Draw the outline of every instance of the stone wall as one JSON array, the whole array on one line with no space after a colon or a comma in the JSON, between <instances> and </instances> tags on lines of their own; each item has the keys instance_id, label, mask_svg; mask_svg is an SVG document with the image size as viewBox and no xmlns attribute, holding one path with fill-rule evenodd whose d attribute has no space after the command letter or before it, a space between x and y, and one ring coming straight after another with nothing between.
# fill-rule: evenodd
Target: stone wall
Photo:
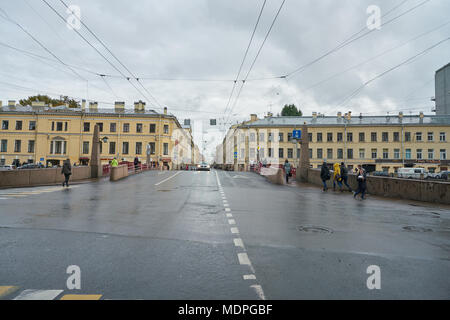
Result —
<instances>
[{"instance_id":1,"label":"stone wall","mask_svg":"<svg viewBox=\"0 0 450 320\"><path fill-rule=\"evenodd\" d=\"M367 176L367 191L369 194L387 197L438 203L446 204L450 204L450 183L448 182L427 180L415 180L386 177ZM314 169L309 169L308 176L308 182L322 187L322 182L320 176L320 170ZM350 174L349 177L349 184L354 191L358 185L356 175ZM329 187L332 187L332 179L327 182Z\"/></svg>"},{"instance_id":2,"label":"stone wall","mask_svg":"<svg viewBox=\"0 0 450 320\"><path fill-rule=\"evenodd\" d=\"M128 165L119 165L119 166L111 168L110 181L116 181L127 177L128 175Z\"/></svg>"},{"instance_id":3,"label":"stone wall","mask_svg":"<svg viewBox=\"0 0 450 320\"><path fill-rule=\"evenodd\" d=\"M64 182L64 176L61 172L62 168L44 168L42 169L30 169L22 170L0 171L0 188L15 187L24 187L42 185L49 185ZM70 180L73 181L81 180L90 178L90 169L87 165L82 167L72 167L72 174Z\"/></svg>"}]
</instances>

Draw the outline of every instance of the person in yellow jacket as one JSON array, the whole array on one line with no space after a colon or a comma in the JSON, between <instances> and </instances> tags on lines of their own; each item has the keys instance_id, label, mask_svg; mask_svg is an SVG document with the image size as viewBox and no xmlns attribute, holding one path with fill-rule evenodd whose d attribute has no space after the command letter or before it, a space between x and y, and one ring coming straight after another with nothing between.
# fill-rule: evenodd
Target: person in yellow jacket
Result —
<instances>
[{"instance_id":1,"label":"person in yellow jacket","mask_svg":"<svg viewBox=\"0 0 450 320\"><path fill-rule=\"evenodd\" d=\"M333 172L334 170L333 177L333 191L337 190L336 189L336 182L339 186L341 191L342 191L342 179L341 174L340 167L339 163L335 163L333 166Z\"/></svg>"},{"instance_id":2,"label":"person in yellow jacket","mask_svg":"<svg viewBox=\"0 0 450 320\"><path fill-rule=\"evenodd\" d=\"M117 167L118 166L118 162L116 158L114 158L111 162L111 167Z\"/></svg>"}]
</instances>

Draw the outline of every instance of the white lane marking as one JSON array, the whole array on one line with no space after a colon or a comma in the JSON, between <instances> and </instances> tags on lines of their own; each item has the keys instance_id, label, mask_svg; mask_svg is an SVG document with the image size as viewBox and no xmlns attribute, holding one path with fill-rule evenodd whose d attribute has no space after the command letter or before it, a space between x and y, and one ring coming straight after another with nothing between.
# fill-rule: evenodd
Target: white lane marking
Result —
<instances>
[{"instance_id":1,"label":"white lane marking","mask_svg":"<svg viewBox=\"0 0 450 320\"><path fill-rule=\"evenodd\" d=\"M256 276L252 274L250 275L243 275L243 279L246 280L256 280Z\"/></svg>"},{"instance_id":2,"label":"white lane marking","mask_svg":"<svg viewBox=\"0 0 450 320\"><path fill-rule=\"evenodd\" d=\"M251 285L253 286L249 286L254 289L258 296L261 300L266 300L262 287L259 285Z\"/></svg>"},{"instance_id":3,"label":"white lane marking","mask_svg":"<svg viewBox=\"0 0 450 320\"><path fill-rule=\"evenodd\" d=\"M229 204L228 203L224 203L224 207L229 207Z\"/></svg>"},{"instance_id":4,"label":"white lane marking","mask_svg":"<svg viewBox=\"0 0 450 320\"><path fill-rule=\"evenodd\" d=\"M228 218L232 218L233 217L231 213L227 213L226 216Z\"/></svg>"},{"instance_id":5,"label":"white lane marking","mask_svg":"<svg viewBox=\"0 0 450 320\"><path fill-rule=\"evenodd\" d=\"M225 208L226 213L227 212L230 212L232 210L229 208Z\"/></svg>"},{"instance_id":6,"label":"white lane marking","mask_svg":"<svg viewBox=\"0 0 450 320\"><path fill-rule=\"evenodd\" d=\"M10 198L0 198L0 200L8 200Z\"/></svg>"},{"instance_id":7,"label":"white lane marking","mask_svg":"<svg viewBox=\"0 0 450 320\"><path fill-rule=\"evenodd\" d=\"M175 174L155 184L155 186L157 186L171 179L181 173L181 171L180 171Z\"/></svg>"},{"instance_id":8,"label":"white lane marking","mask_svg":"<svg viewBox=\"0 0 450 320\"><path fill-rule=\"evenodd\" d=\"M228 222L230 225L235 225L236 223L237 222L233 219L229 219Z\"/></svg>"},{"instance_id":9,"label":"white lane marking","mask_svg":"<svg viewBox=\"0 0 450 320\"><path fill-rule=\"evenodd\" d=\"M233 240L236 247L240 247L244 248L244 245L242 239L238 238L237 238L233 239Z\"/></svg>"},{"instance_id":10,"label":"white lane marking","mask_svg":"<svg viewBox=\"0 0 450 320\"><path fill-rule=\"evenodd\" d=\"M234 227L230 229L231 231L231 233L235 234L239 234L239 232L238 228Z\"/></svg>"},{"instance_id":11,"label":"white lane marking","mask_svg":"<svg viewBox=\"0 0 450 320\"><path fill-rule=\"evenodd\" d=\"M63 290L42 290L28 289L23 291L15 298L12 300L52 300L56 298L59 294L63 292Z\"/></svg>"},{"instance_id":12,"label":"white lane marking","mask_svg":"<svg viewBox=\"0 0 450 320\"><path fill-rule=\"evenodd\" d=\"M249 265L250 267L251 263L248 257L247 253L238 253L239 264L240 263L242 265Z\"/></svg>"}]
</instances>

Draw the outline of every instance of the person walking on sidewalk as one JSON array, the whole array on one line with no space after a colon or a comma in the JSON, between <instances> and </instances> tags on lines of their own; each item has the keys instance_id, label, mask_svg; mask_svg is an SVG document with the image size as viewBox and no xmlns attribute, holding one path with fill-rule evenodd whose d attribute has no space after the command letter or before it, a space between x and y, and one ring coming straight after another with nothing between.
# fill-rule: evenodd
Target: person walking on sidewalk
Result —
<instances>
[{"instance_id":1,"label":"person walking on sidewalk","mask_svg":"<svg viewBox=\"0 0 450 320\"><path fill-rule=\"evenodd\" d=\"M289 182L289 178L291 175L291 165L288 160L287 158L285 161L284 167L286 178L286 184L290 183Z\"/></svg>"},{"instance_id":2,"label":"person walking on sidewalk","mask_svg":"<svg viewBox=\"0 0 450 320\"><path fill-rule=\"evenodd\" d=\"M367 186L366 181L366 172L362 167L361 165L358 165L357 172L358 189L357 190L354 194L354 198L356 199L357 194L361 194L361 199L364 200L364 198L366 191Z\"/></svg>"},{"instance_id":3,"label":"person walking on sidewalk","mask_svg":"<svg viewBox=\"0 0 450 320\"><path fill-rule=\"evenodd\" d=\"M326 181L329 180L330 180L331 176L330 171L327 164L326 160L325 159L322 165L320 176L322 180L323 184L323 191L327 191L328 189Z\"/></svg>"},{"instance_id":4,"label":"person walking on sidewalk","mask_svg":"<svg viewBox=\"0 0 450 320\"><path fill-rule=\"evenodd\" d=\"M140 159L136 156L134 160L134 162L135 172L139 171L138 170L139 160Z\"/></svg>"},{"instance_id":5,"label":"person walking on sidewalk","mask_svg":"<svg viewBox=\"0 0 450 320\"><path fill-rule=\"evenodd\" d=\"M340 167L339 163L335 163L333 166L333 191L336 191L336 182L342 192L342 181Z\"/></svg>"},{"instance_id":6,"label":"person walking on sidewalk","mask_svg":"<svg viewBox=\"0 0 450 320\"><path fill-rule=\"evenodd\" d=\"M114 156L114 158L111 162L111 167L117 167L118 166L118 162L116 158Z\"/></svg>"},{"instance_id":7,"label":"person walking on sidewalk","mask_svg":"<svg viewBox=\"0 0 450 320\"><path fill-rule=\"evenodd\" d=\"M64 187L65 184L67 188L68 187L69 187L68 183L71 173L71 168L70 159L66 159L64 162L62 169L61 174L64 174L65 180L62 185Z\"/></svg>"},{"instance_id":8,"label":"person walking on sidewalk","mask_svg":"<svg viewBox=\"0 0 450 320\"><path fill-rule=\"evenodd\" d=\"M340 170L341 172L342 184L346 186L351 193L352 191L352 190L348 183L348 170L343 161L341 164Z\"/></svg>"}]
</instances>

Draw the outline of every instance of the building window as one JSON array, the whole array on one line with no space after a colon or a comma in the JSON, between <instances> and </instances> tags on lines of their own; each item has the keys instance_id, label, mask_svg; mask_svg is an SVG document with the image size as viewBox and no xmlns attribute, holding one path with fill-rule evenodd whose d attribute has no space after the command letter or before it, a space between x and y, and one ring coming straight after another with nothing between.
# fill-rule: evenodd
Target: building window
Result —
<instances>
[{"instance_id":1,"label":"building window","mask_svg":"<svg viewBox=\"0 0 450 320\"><path fill-rule=\"evenodd\" d=\"M405 132L405 142L411 142L411 133L409 132Z\"/></svg>"},{"instance_id":2,"label":"building window","mask_svg":"<svg viewBox=\"0 0 450 320\"><path fill-rule=\"evenodd\" d=\"M256 140L256 134L253 132L251 132L249 136L250 143L251 142L255 142Z\"/></svg>"},{"instance_id":3,"label":"building window","mask_svg":"<svg viewBox=\"0 0 450 320\"><path fill-rule=\"evenodd\" d=\"M99 132L103 132L103 123L96 123L97 127L98 125L99 131Z\"/></svg>"},{"instance_id":4,"label":"building window","mask_svg":"<svg viewBox=\"0 0 450 320\"><path fill-rule=\"evenodd\" d=\"M0 152L7 152L7 142L9 142L5 139L2 139L1 141Z\"/></svg>"},{"instance_id":5,"label":"building window","mask_svg":"<svg viewBox=\"0 0 450 320\"><path fill-rule=\"evenodd\" d=\"M313 149L310 148L309 151L309 157L310 159L313 158Z\"/></svg>"},{"instance_id":6,"label":"building window","mask_svg":"<svg viewBox=\"0 0 450 320\"><path fill-rule=\"evenodd\" d=\"M9 121L7 120L3 120L2 123L2 130L8 130L9 128Z\"/></svg>"},{"instance_id":7,"label":"building window","mask_svg":"<svg viewBox=\"0 0 450 320\"><path fill-rule=\"evenodd\" d=\"M21 152L21 140L15 140L15 143L14 152Z\"/></svg>"},{"instance_id":8,"label":"building window","mask_svg":"<svg viewBox=\"0 0 450 320\"><path fill-rule=\"evenodd\" d=\"M169 154L168 147L169 149L168 143L164 143L163 146L163 153L164 155L168 155Z\"/></svg>"},{"instance_id":9,"label":"building window","mask_svg":"<svg viewBox=\"0 0 450 320\"><path fill-rule=\"evenodd\" d=\"M83 154L89 154L89 143L88 141L84 141L83 144Z\"/></svg>"},{"instance_id":10,"label":"building window","mask_svg":"<svg viewBox=\"0 0 450 320\"><path fill-rule=\"evenodd\" d=\"M322 133L317 133L317 142L322 142L323 141L323 137Z\"/></svg>"},{"instance_id":11,"label":"building window","mask_svg":"<svg viewBox=\"0 0 450 320\"><path fill-rule=\"evenodd\" d=\"M110 132L114 133L115 131L116 133L116 123L110 123Z\"/></svg>"},{"instance_id":12,"label":"building window","mask_svg":"<svg viewBox=\"0 0 450 320\"><path fill-rule=\"evenodd\" d=\"M84 132L90 132L90 123L88 122L84 122Z\"/></svg>"},{"instance_id":13,"label":"building window","mask_svg":"<svg viewBox=\"0 0 450 320\"><path fill-rule=\"evenodd\" d=\"M283 132L282 134L280 131L279 136L279 142L283 142L284 138Z\"/></svg>"},{"instance_id":14,"label":"building window","mask_svg":"<svg viewBox=\"0 0 450 320\"><path fill-rule=\"evenodd\" d=\"M353 133L349 132L347 134L347 142L353 142Z\"/></svg>"},{"instance_id":15,"label":"building window","mask_svg":"<svg viewBox=\"0 0 450 320\"><path fill-rule=\"evenodd\" d=\"M323 157L323 149L319 148L317 150L317 159L322 159Z\"/></svg>"},{"instance_id":16,"label":"building window","mask_svg":"<svg viewBox=\"0 0 450 320\"><path fill-rule=\"evenodd\" d=\"M333 142L333 133L327 133L327 142Z\"/></svg>"},{"instance_id":17,"label":"building window","mask_svg":"<svg viewBox=\"0 0 450 320\"><path fill-rule=\"evenodd\" d=\"M36 121L30 121L29 124L29 130L35 130L36 128Z\"/></svg>"},{"instance_id":18,"label":"building window","mask_svg":"<svg viewBox=\"0 0 450 320\"><path fill-rule=\"evenodd\" d=\"M422 132L416 132L416 141L418 142L422 142Z\"/></svg>"},{"instance_id":19,"label":"building window","mask_svg":"<svg viewBox=\"0 0 450 320\"><path fill-rule=\"evenodd\" d=\"M388 142L389 140L389 133L387 132L382 132L382 142Z\"/></svg>"},{"instance_id":20,"label":"building window","mask_svg":"<svg viewBox=\"0 0 450 320\"><path fill-rule=\"evenodd\" d=\"M163 130L164 134L168 134L169 132L169 125L164 125L164 126Z\"/></svg>"},{"instance_id":21,"label":"building window","mask_svg":"<svg viewBox=\"0 0 450 320\"><path fill-rule=\"evenodd\" d=\"M433 160L434 158L434 149L428 149L428 159Z\"/></svg>"},{"instance_id":22,"label":"building window","mask_svg":"<svg viewBox=\"0 0 450 320\"><path fill-rule=\"evenodd\" d=\"M333 159L333 149L329 148L327 150L327 159Z\"/></svg>"},{"instance_id":23,"label":"building window","mask_svg":"<svg viewBox=\"0 0 450 320\"><path fill-rule=\"evenodd\" d=\"M290 159L294 158L293 157L293 149L292 148L288 148L287 151L288 156L286 156Z\"/></svg>"},{"instance_id":24,"label":"building window","mask_svg":"<svg viewBox=\"0 0 450 320\"><path fill-rule=\"evenodd\" d=\"M109 154L115 154L116 152L116 142L110 142L109 145Z\"/></svg>"},{"instance_id":25,"label":"building window","mask_svg":"<svg viewBox=\"0 0 450 320\"><path fill-rule=\"evenodd\" d=\"M416 155L417 153L417 158L415 159L420 160L422 159L422 149L417 149Z\"/></svg>"},{"instance_id":26,"label":"building window","mask_svg":"<svg viewBox=\"0 0 450 320\"><path fill-rule=\"evenodd\" d=\"M243 148L241 148L240 157L240 159L244 159L245 157L245 149Z\"/></svg>"},{"instance_id":27,"label":"building window","mask_svg":"<svg viewBox=\"0 0 450 320\"><path fill-rule=\"evenodd\" d=\"M154 154L156 153L155 142L151 142L149 143L150 145L150 154Z\"/></svg>"},{"instance_id":28,"label":"building window","mask_svg":"<svg viewBox=\"0 0 450 320\"><path fill-rule=\"evenodd\" d=\"M364 132L360 132L359 135L359 142L364 142L365 140L365 133Z\"/></svg>"},{"instance_id":29,"label":"building window","mask_svg":"<svg viewBox=\"0 0 450 320\"><path fill-rule=\"evenodd\" d=\"M246 142L245 141L245 135L241 133L239 136L239 141L242 143Z\"/></svg>"},{"instance_id":30,"label":"building window","mask_svg":"<svg viewBox=\"0 0 450 320\"><path fill-rule=\"evenodd\" d=\"M260 158L264 158L265 156L265 152L264 148L260 148L259 152L259 156Z\"/></svg>"},{"instance_id":31,"label":"building window","mask_svg":"<svg viewBox=\"0 0 450 320\"><path fill-rule=\"evenodd\" d=\"M377 133L376 132L372 132L371 135L371 141L373 142L377 142Z\"/></svg>"},{"instance_id":32,"label":"building window","mask_svg":"<svg viewBox=\"0 0 450 320\"><path fill-rule=\"evenodd\" d=\"M268 134L268 142L272 142L273 140L273 136L271 132L269 133Z\"/></svg>"},{"instance_id":33,"label":"building window","mask_svg":"<svg viewBox=\"0 0 450 320\"><path fill-rule=\"evenodd\" d=\"M411 149L406 149L405 152L405 159L411 159Z\"/></svg>"},{"instance_id":34,"label":"building window","mask_svg":"<svg viewBox=\"0 0 450 320\"><path fill-rule=\"evenodd\" d=\"M273 157L273 148L268 148L268 155L269 159L271 157Z\"/></svg>"},{"instance_id":35,"label":"building window","mask_svg":"<svg viewBox=\"0 0 450 320\"><path fill-rule=\"evenodd\" d=\"M440 160L446 160L446 149L440 149Z\"/></svg>"},{"instance_id":36,"label":"building window","mask_svg":"<svg viewBox=\"0 0 450 320\"><path fill-rule=\"evenodd\" d=\"M142 142L136 142L136 154L140 155L141 153L142 155Z\"/></svg>"},{"instance_id":37,"label":"building window","mask_svg":"<svg viewBox=\"0 0 450 320\"><path fill-rule=\"evenodd\" d=\"M255 159L255 148L250 148L249 151L249 156L251 159Z\"/></svg>"},{"instance_id":38,"label":"building window","mask_svg":"<svg viewBox=\"0 0 450 320\"><path fill-rule=\"evenodd\" d=\"M347 159L353 159L353 149L347 149Z\"/></svg>"},{"instance_id":39,"label":"building window","mask_svg":"<svg viewBox=\"0 0 450 320\"><path fill-rule=\"evenodd\" d=\"M65 154L66 152L66 148L67 146L66 141L58 140L53 140L55 141L51 141L50 148L50 153L53 154Z\"/></svg>"},{"instance_id":40,"label":"building window","mask_svg":"<svg viewBox=\"0 0 450 320\"><path fill-rule=\"evenodd\" d=\"M28 143L28 153L34 153L35 147L35 141L33 140L29 140Z\"/></svg>"},{"instance_id":41,"label":"building window","mask_svg":"<svg viewBox=\"0 0 450 320\"><path fill-rule=\"evenodd\" d=\"M279 148L279 158L284 158L284 149L283 148Z\"/></svg>"},{"instance_id":42,"label":"building window","mask_svg":"<svg viewBox=\"0 0 450 320\"><path fill-rule=\"evenodd\" d=\"M103 150L103 143L101 140L99 143L99 153L102 154Z\"/></svg>"},{"instance_id":43,"label":"building window","mask_svg":"<svg viewBox=\"0 0 450 320\"><path fill-rule=\"evenodd\" d=\"M389 159L389 149L383 149L383 159Z\"/></svg>"},{"instance_id":44,"label":"building window","mask_svg":"<svg viewBox=\"0 0 450 320\"><path fill-rule=\"evenodd\" d=\"M359 158L361 159L365 159L365 149L359 149Z\"/></svg>"},{"instance_id":45,"label":"building window","mask_svg":"<svg viewBox=\"0 0 450 320\"><path fill-rule=\"evenodd\" d=\"M394 159L400 159L400 149L394 149Z\"/></svg>"},{"instance_id":46,"label":"building window","mask_svg":"<svg viewBox=\"0 0 450 320\"><path fill-rule=\"evenodd\" d=\"M143 131L143 125L141 123L137 123L136 126L136 132L138 133L142 133Z\"/></svg>"},{"instance_id":47,"label":"building window","mask_svg":"<svg viewBox=\"0 0 450 320\"><path fill-rule=\"evenodd\" d=\"M371 151L371 155L372 159L376 159L377 157L377 149L372 149Z\"/></svg>"},{"instance_id":48,"label":"building window","mask_svg":"<svg viewBox=\"0 0 450 320\"><path fill-rule=\"evenodd\" d=\"M64 130L67 131L68 131L68 122L66 122L64 123L65 127Z\"/></svg>"},{"instance_id":49,"label":"building window","mask_svg":"<svg viewBox=\"0 0 450 320\"><path fill-rule=\"evenodd\" d=\"M22 121L16 121L16 128L14 129L18 130L22 130Z\"/></svg>"},{"instance_id":50,"label":"building window","mask_svg":"<svg viewBox=\"0 0 450 320\"><path fill-rule=\"evenodd\" d=\"M265 141L264 139L265 137L264 133L260 133L260 139L258 140L262 141L260 142Z\"/></svg>"},{"instance_id":51,"label":"building window","mask_svg":"<svg viewBox=\"0 0 450 320\"><path fill-rule=\"evenodd\" d=\"M446 133L444 132L440 132L440 142L445 142L446 140Z\"/></svg>"},{"instance_id":52,"label":"building window","mask_svg":"<svg viewBox=\"0 0 450 320\"><path fill-rule=\"evenodd\" d=\"M63 131L63 122L56 122L56 131Z\"/></svg>"},{"instance_id":53,"label":"building window","mask_svg":"<svg viewBox=\"0 0 450 320\"><path fill-rule=\"evenodd\" d=\"M156 131L156 124L152 124L154 123L150 124L150 127L149 132L151 133L155 133Z\"/></svg>"},{"instance_id":54,"label":"building window","mask_svg":"<svg viewBox=\"0 0 450 320\"><path fill-rule=\"evenodd\" d=\"M343 133L337 133L337 142L342 142L343 140Z\"/></svg>"},{"instance_id":55,"label":"building window","mask_svg":"<svg viewBox=\"0 0 450 320\"><path fill-rule=\"evenodd\" d=\"M313 134L312 133L308 133L308 136L309 142L312 142L313 138Z\"/></svg>"},{"instance_id":56,"label":"building window","mask_svg":"<svg viewBox=\"0 0 450 320\"><path fill-rule=\"evenodd\" d=\"M129 142L123 142L122 151L122 153L126 155L129 154Z\"/></svg>"},{"instance_id":57,"label":"building window","mask_svg":"<svg viewBox=\"0 0 450 320\"><path fill-rule=\"evenodd\" d=\"M124 133L128 133L130 130L130 124L128 123L124 123L123 126L123 131Z\"/></svg>"},{"instance_id":58,"label":"building window","mask_svg":"<svg viewBox=\"0 0 450 320\"><path fill-rule=\"evenodd\" d=\"M337 158L339 159L343 159L343 149L339 148L338 150L337 148Z\"/></svg>"},{"instance_id":59,"label":"building window","mask_svg":"<svg viewBox=\"0 0 450 320\"><path fill-rule=\"evenodd\" d=\"M395 142L399 142L399 132L394 132L393 135L393 141Z\"/></svg>"},{"instance_id":60,"label":"building window","mask_svg":"<svg viewBox=\"0 0 450 320\"><path fill-rule=\"evenodd\" d=\"M297 150L297 159L300 159L301 151L301 150L299 147Z\"/></svg>"},{"instance_id":61,"label":"building window","mask_svg":"<svg viewBox=\"0 0 450 320\"><path fill-rule=\"evenodd\" d=\"M434 136L433 132L428 132L427 137L428 137L428 141L430 141L430 142L434 140Z\"/></svg>"}]
</instances>

